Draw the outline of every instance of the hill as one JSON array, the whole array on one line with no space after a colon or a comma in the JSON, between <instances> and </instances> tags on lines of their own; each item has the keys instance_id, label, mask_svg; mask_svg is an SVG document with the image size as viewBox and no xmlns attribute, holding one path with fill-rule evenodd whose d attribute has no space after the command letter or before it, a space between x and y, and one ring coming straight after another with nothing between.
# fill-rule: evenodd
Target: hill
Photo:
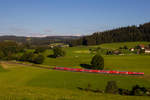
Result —
<instances>
[{"instance_id":1,"label":"hill","mask_svg":"<svg viewBox=\"0 0 150 100\"><path fill-rule=\"evenodd\" d=\"M81 45L96 45L104 43L122 42L129 42L133 41L131 42L138 41L150 41L150 23L145 23L145 24L137 26L134 25L132 26L123 27L115 29L102 32L96 32L89 36L85 36L79 39L72 41L71 44L72 46Z\"/></svg>"},{"instance_id":2,"label":"hill","mask_svg":"<svg viewBox=\"0 0 150 100\"><path fill-rule=\"evenodd\" d=\"M140 99L145 100L149 100L149 97L128 96L124 96L107 94L95 93L82 91L77 89L77 87L87 87L88 84L91 84L92 88L95 89L104 89L108 80L113 80L117 81L119 87L124 88L131 89L132 85L136 85L138 83L139 85L149 87L150 81L146 78L138 76L125 76L105 75L98 74L80 73L68 72L49 70L51 69L42 69L30 66L14 64L7 62L3 62L2 65L4 65L9 71L2 73L0 73L1 80L0 81L0 99L3 100L8 100L5 98L11 98L11 100L100 100L98 99L105 100L120 100L120 99L124 100L128 99L129 100L134 100L132 99L138 100Z\"/></svg>"},{"instance_id":3,"label":"hill","mask_svg":"<svg viewBox=\"0 0 150 100\"><path fill-rule=\"evenodd\" d=\"M124 100L128 99L129 100L149 100L149 97L143 96L127 96L115 95L99 93L88 92L80 90L76 87L86 88L90 83L92 89L99 89L104 90L106 85L108 81L113 80L117 82L118 87L127 89L131 90L132 86L137 84L141 86L148 87L149 89L150 79L149 81L150 71L150 67L149 69L150 61L149 63L150 55L134 55L136 54L128 55L102 55L105 60L105 70L109 70L130 71L143 72L146 74L143 76L138 76L116 75L99 74L89 73L69 72L40 68L37 66L53 68L54 66L63 67L81 68L80 64L90 64L91 59L96 53L90 53L88 49L94 49L98 47L105 48L117 48L125 44L129 47L133 47L139 44L149 44L150 42L128 42L124 43L113 43L91 46L79 46L75 47L63 48L67 53L66 57L55 58L51 58L47 56L53 53L52 52L51 48L42 53L45 57L44 63L40 65L37 65L25 62L19 62L20 64L11 61L1 61L1 65L0 69L8 71L0 71L0 100L14 100L100 100L98 99L105 100L120 100L120 99Z\"/></svg>"},{"instance_id":4,"label":"hill","mask_svg":"<svg viewBox=\"0 0 150 100\"><path fill-rule=\"evenodd\" d=\"M3 41L9 40L23 43L30 43L32 45L47 45L51 43L58 43L56 42L61 43L67 43L71 40L73 39L77 39L80 37L78 36L54 36L40 37L29 37L19 36L15 36L9 35L11 36L0 36L0 42Z\"/></svg>"}]
</instances>

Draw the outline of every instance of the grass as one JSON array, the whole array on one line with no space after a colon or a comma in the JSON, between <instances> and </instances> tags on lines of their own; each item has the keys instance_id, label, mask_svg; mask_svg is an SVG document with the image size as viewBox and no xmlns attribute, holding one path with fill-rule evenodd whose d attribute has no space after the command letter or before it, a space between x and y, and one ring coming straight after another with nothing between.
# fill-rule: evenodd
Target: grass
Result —
<instances>
[{"instance_id":1,"label":"grass","mask_svg":"<svg viewBox=\"0 0 150 100\"><path fill-rule=\"evenodd\" d=\"M76 88L79 87L87 87L88 83L90 83L94 89L104 89L108 80L113 80L117 81L119 87L131 89L132 86L136 84L143 86L149 87L150 81L146 79L141 77L129 76L122 76L97 74L81 73L70 72L60 71L49 70L45 69L35 68L30 66L20 65L14 64L4 63L4 65L9 66L9 71L4 73L0 73L0 78L1 76L0 83L0 98L4 98L6 96L12 98L16 98L13 100L18 100L26 98L28 100L35 100L32 98L40 98L44 100L50 100L48 99L57 100L86 100L100 100L98 99L107 100L105 99L112 100L116 100L115 98L119 99L118 100L122 99L126 100L127 98L131 100L134 98L138 100L140 100L139 98L142 100L148 100L148 98L147 97L134 97L126 96L112 95L95 93L80 91ZM131 82L130 83L130 84L127 83Z\"/></svg>"},{"instance_id":2,"label":"grass","mask_svg":"<svg viewBox=\"0 0 150 100\"><path fill-rule=\"evenodd\" d=\"M102 74L94 74L86 73L72 72L60 71L37 68L28 65L15 64L7 62L2 62L0 68L0 100L122 100L149 100L150 98L145 96L137 97L139 96L125 96L105 94L86 92L78 90L77 87L87 87L88 84L91 84L92 88L96 89L100 89L104 90L106 85L109 80L115 80L120 88L131 89L133 85L139 84L140 86L150 87L150 69L149 65L150 55L126 55L120 56L112 55L110 56L102 55L105 60L105 70L111 70L130 71L145 72L145 75L143 76L110 75ZM43 66L54 66L80 68L80 64L90 64L91 58L95 55L87 51L91 48L96 48L96 46L91 46L87 47L83 46L79 46L81 47L64 48L67 53L66 57L54 58L47 58L48 55L52 54L52 50L48 50L42 54L46 57ZM106 44L100 45L102 47L117 48L125 43L114 43L110 44ZM147 42L132 42L130 43L126 43L127 46L133 46L137 44L150 44Z\"/></svg>"},{"instance_id":3,"label":"grass","mask_svg":"<svg viewBox=\"0 0 150 100\"><path fill-rule=\"evenodd\" d=\"M6 71L0 64L0 72L5 72Z\"/></svg>"},{"instance_id":4,"label":"grass","mask_svg":"<svg viewBox=\"0 0 150 100\"><path fill-rule=\"evenodd\" d=\"M137 55L134 54L130 55L112 55L106 56L108 55L103 55L103 56L105 60L105 69L108 70L115 70L126 71L130 71L145 72L145 74L149 74L150 72L149 68L150 62L149 63L150 56L148 55ZM91 48L96 48L94 47L86 47L82 46L84 47L79 47L65 48L65 50L67 53L68 54L64 57L56 58L49 58L46 56L52 54L52 50L50 50L46 51L43 55L45 55L46 58L44 62L44 66L45 65L55 66L66 67L81 68L80 64L90 64L90 62L92 58L95 54L89 53L85 53ZM132 43L127 43L128 46L131 45L133 46L137 44L148 44L148 42L130 42ZM118 47L122 44L120 43L115 43ZM110 46L112 45L113 48L114 44L114 43L113 43L108 46ZM79 51L83 53L76 53L77 51L79 52ZM104 43L103 46L105 45Z\"/></svg>"},{"instance_id":5,"label":"grass","mask_svg":"<svg viewBox=\"0 0 150 100\"><path fill-rule=\"evenodd\" d=\"M150 42L121 42L119 43L106 43L99 46L103 48L115 49L119 49L117 48L122 47L126 45L128 48L132 48L138 45L142 45L140 44L145 45L146 45L150 44ZM96 45L95 47L97 47Z\"/></svg>"}]
</instances>

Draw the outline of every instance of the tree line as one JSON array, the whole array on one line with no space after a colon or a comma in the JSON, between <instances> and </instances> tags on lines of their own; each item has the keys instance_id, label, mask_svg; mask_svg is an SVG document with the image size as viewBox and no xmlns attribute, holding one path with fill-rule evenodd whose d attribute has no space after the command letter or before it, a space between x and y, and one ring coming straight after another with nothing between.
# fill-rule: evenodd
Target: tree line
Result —
<instances>
[{"instance_id":1,"label":"tree line","mask_svg":"<svg viewBox=\"0 0 150 100\"><path fill-rule=\"evenodd\" d=\"M69 41L80 38L77 36L54 36L40 37L32 37L18 36L9 35L7 36L0 36L0 42L7 41L5 40L14 41L27 45L34 45L38 46L41 45L39 46L44 45L48 45L54 43L61 43L68 44L69 42Z\"/></svg>"},{"instance_id":2,"label":"tree line","mask_svg":"<svg viewBox=\"0 0 150 100\"><path fill-rule=\"evenodd\" d=\"M47 49L43 47L35 47L37 48L33 51L35 52L32 52L28 51L28 49L26 45L20 44L14 41L2 41L4 42L0 42L0 60L6 60L6 61L10 60L23 61L27 61L32 63L39 64L43 63L44 59L45 59L43 55L41 53L45 51Z\"/></svg>"},{"instance_id":3,"label":"tree line","mask_svg":"<svg viewBox=\"0 0 150 100\"><path fill-rule=\"evenodd\" d=\"M86 88L78 87L76 87L80 90L84 91L88 91L97 93L101 93L114 94L124 95L125 97L125 95L128 96L150 96L150 88L146 87L143 87L139 85L136 85L132 86L131 90L122 88L119 88L116 81L108 81L106 86L105 89L106 90L94 89L93 89L92 85L88 83L87 87Z\"/></svg>"},{"instance_id":4,"label":"tree line","mask_svg":"<svg viewBox=\"0 0 150 100\"><path fill-rule=\"evenodd\" d=\"M120 42L127 42L142 41L150 41L150 22L148 23L147 23L137 26L133 25L133 26L122 27L115 29L102 32L96 32L89 36L85 36L80 38L80 39L73 40L70 42L70 46L85 45L96 45L104 43Z\"/></svg>"}]
</instances>

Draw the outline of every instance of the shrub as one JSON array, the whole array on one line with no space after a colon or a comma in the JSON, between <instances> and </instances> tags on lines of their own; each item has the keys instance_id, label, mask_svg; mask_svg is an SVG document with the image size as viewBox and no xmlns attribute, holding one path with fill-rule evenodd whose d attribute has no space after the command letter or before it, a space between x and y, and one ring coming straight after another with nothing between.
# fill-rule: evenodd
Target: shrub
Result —
<instances>
[{"instance_id":1,"label":"shrub","mask_svg":"<svg viewBox=\"0 0 150 100\"><path fill-rule=\"evenodd\" d=\"M53 53L54 57L58 57L65 56L66 52L65 54L65 50L64 52L61 47L54 47L53 50L54 55Z\"/></svg>"},{"instance_id":2,"label":"shrub","mask_svg":"<svg viewBox=\"0 0 150 100\"><path fill-rule=\"evenodd\" d=\"M107 50L106 55L112 55L114 53L112 51L108 51Z\"/></svg>"},{"instance_id":3,"label":"shrub","mask_svg":"<svg viewBox=\"0 0 150 100\"><path fill-rule=\"evenodd\" d=\"M4 58L5 56L2 50L0 50L0 60Z\"/></svg>"},{"instance_id":4,"label":"shrub","mask_svg":"<svg viewBox=\"0 0 150 100\"><path fill-rule=\"evenodd\" d=\"M121 47L119 47L119 49L124 49Z\"/></svg>"},{"instance_id":5,"label":"shrub","mask_svg":"<svg viewBox=\"0 0 150 100\"><path fill-rule=\"evenodd\" d=\"M119 90L118 90L120 95L131 95L131 91L127 90L128 89L123 89L119 88Z\"/></svg>"},{"instance_id":6,"label":"shrub","mask_svg":"<svg viewBox=\"0 0 150 100\"><path fill-rule=\"evenodd\" d=\"M33 59L32 57L32 62L36 64L42 64L43 63L45 58L44 57L44 56L40 54L38 55L34 55Z\"/></svg>"},{"instance_id":7,"label":"shrub","mask_svg":"<svg viewBox=\"0 0 150 100\"><path fill-rule=\"evenodd\" d=\"M102 70L104 67L104 61L103 57L99 54L96 54L92 59L91 63L92 67L92 69L98 69Z\"/></svg>"},{"instance_id":8,"label":"shrub","mask_svg":"<svg viewBox=\"0 0 150 100\"><path fill-rule=\"evenodd\" d=\"M32 61L34 54L31 52L26 52L18 59L21 61L27 61L32 62L33 60Z\"/></svg>"},{"instance_id":9,"label":"shrub","mask_svg":"<svg viewBox=\"0 0 150 100\"><path fill-rule=\"evenodd\" d=\"M128 47L126 45L122 48L124 49L128 49Z\"/></svg>"},{"instance_id":10,"label":"shrub","mask_svg":"<svg viewBox=\"0 0 150 100\"><path fill-rule=\"evenodd\" d=\"M138 46L135 46L135 49L141 49L140 45L136 45Z\"/></svg>"},{"instance_id":11,"label":"shrub","mask_svg":"<svg viewBox=\"0 0 150 100\"><path fill-rule=\"evenodd\" d=\"M140 87L139 85L135 85L134 87L133 85L132 91L132 95L141 96L146 95L147 89L144 87Z\"/></svg>"},{"instance_id":12,"label":"shrub","mask_svg":"<svg viewBox=\"0 0 150 100\"><path fill-rule=\"evenodd\" d=\"M118 92L118 87L116 83L116 81L108 81L106 88L105 87L105 92L108 93L117 94Z\"/></svg>"}]
</instances>

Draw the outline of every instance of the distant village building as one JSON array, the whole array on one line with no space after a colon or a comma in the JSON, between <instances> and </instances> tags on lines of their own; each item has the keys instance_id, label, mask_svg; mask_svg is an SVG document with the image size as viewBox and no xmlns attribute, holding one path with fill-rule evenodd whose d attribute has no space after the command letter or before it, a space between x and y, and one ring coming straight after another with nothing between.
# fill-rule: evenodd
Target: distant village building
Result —
<instances>
[{"instance_id":1,"label":"distant village building","mask_svg":"<svg viewBox=\"0 0 150 100\"><path fill-rule=\"evenodd\" d=\"M139 45L142 50L146 49L145 48L145 46L143 45Z\"/></svg>"},{"instance_id":2,"label":"distant village building","mask_svg":"<svg viewBox=\"0 0 150 100\"><path fill-rule=\"evenodd\" d=\"M114 54L118 55L121 54L121 51L117 50L113 51L113 55Z\"/></svg>"},{"instance_id":3,"label":"distant village building","mask_svg":"<svg viewBox=\"0 0 150 100\"><path fill-rule=\"evenodd\" d=\"M135 51L135 49L133 48L131 48L130 51Z\"/></svg>"},{"instance_id":4,"label":"distant village building","mask_svg":"<svg viewBox=\"0 0 150 100\"><path fill-rule=\"evenodd\" d=\"M148 54L150 54L150 49L145 49L145 53Z\"/></svg>"}]
</instances>

